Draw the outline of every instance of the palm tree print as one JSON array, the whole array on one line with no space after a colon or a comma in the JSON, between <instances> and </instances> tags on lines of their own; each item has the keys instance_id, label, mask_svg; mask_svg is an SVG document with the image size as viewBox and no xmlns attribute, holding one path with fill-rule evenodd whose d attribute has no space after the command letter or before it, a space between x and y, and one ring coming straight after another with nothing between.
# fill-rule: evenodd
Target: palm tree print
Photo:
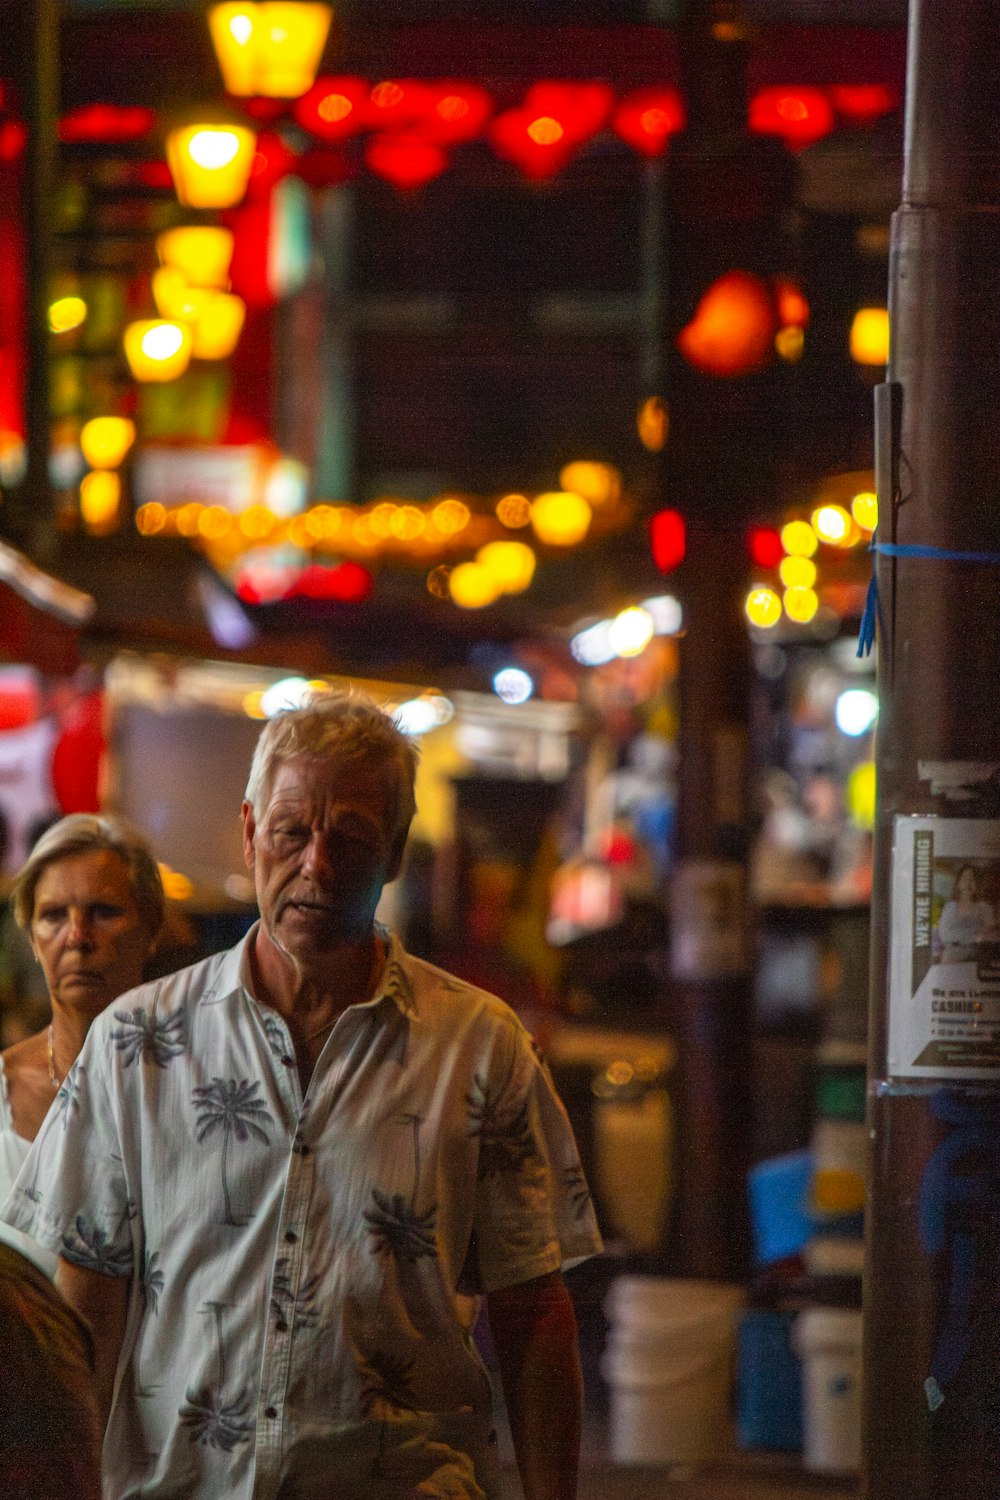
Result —
<instances>
[{"instance_id":1,"label":"palm tree print","mask_svg":"<svg viewBox=\"0 0 1000 1500\"><path fill-rule=\"evenodd\" d=\"M73 1113L80 1110L79 1093L86 1071L76 1060L72 1065L56 1095L56 1104L63 1129L66 1130Z\"/></svg>"},{"instance_id":2,"label":"palm tree print","mask_svg":"<svg viewBox=\"0 0 1000 1500\"><path fill-rule=\"evenodd\" d=\"M247 1419L252 1409L251 1395L243 1388L234 1400L227 1403L224 1399L225 1367L222 1331L222 1314L225 1304L210 1302L204 1307L214 1315L218 1353L218 1372L216 1389L206 1384L197 1390L187 1389L185 1403L177 1410L181 1424L190 1428L189 1442L231 1453L238 1446L249 1441L255 1429L255 1422Z\"/></svg>"},{"instance_id":3,"label":"palm tree print","mask_svg":"<svg viewBox=\"0 0 1000 1500\"><path fill-rule=\"evenodd\" d=\"M289 1257L283 1256L277 1260L271 1291L271 1312L278 1330L283 1331L289 1327L296 1331L301 1328L314 1328L319 1321L319 1313L313 1304L322 1278L318 1272L301 1283L297 1297L292 1294Z\"/></svg>"},{"instance_id":4,"label":"palm tree print","mask_svg":"<svg viewBox=\"0 0 1000 1500\"><path fill-rule=\"evenodd\" d=\"M289 1049L289 1045L280 1023L275 1016L268 1014L263 1018L263 1027L268 1045L272 1053L286 1066L292 1066L295 1060Z\"/></svg>"},{"instance_id":5,"label":"palm tree print","mask_svg":"<svg viewBox=\"0 0 1000 1500\"><path fill-rule=\"evenodd\" d=\"M140 1006L130 1011L114 1011L114 1019L121 1023L110 1032L116 1048L123 1056L123 1066L128 1067L140 1059L162 1069L166 1068L173 1058L183 1053L186 1045L186 1014L181 1008L158 1019L155 1012L148 1012Z\"/></svg>"},{"instance_id":6,"label":"palm tree print","mask_svg":"<svg viewBox=\"0 0 1000 1500\"><path fill-rule=\"evenodd\" d=\"M155 1316L158 1312L159 1296L164 1286L164 1274L157 1264L159 1257L158 1252L144 1252L142 1272L139 1281L140 1291L148 1316ZM137 1362L136 1383L136 1394L141 1399L150 1399L158 1389L157 1385L147 1385L142 1381Z\"/></svg>"},{"instance_id":7,"label":"palm tree print","mask_svg":"<svg viewBox=\"0 0 1000 1500\"><path fill-rule=\"evenodd\" d=\"M132 1252L130 1246L120 1250L116 1249L109 1243L106 1232L96 1225L92 1225L81 1215L75 1219L75 1229L63 1236L61 1254L72 1263L86 1269L112 1275L128 1275L132 1269Z\"/></svg>"},{"instance_id":8,"label":"palm tree print","mask_svg":"<svg viewBox=\"0 0 1000 1500\"><path fill-rule=\"evenodd\" d=\"M415 1398L412 1388L414 1362L383 1350L377 1350L363 1366L365 1379L360 1398L364 1413L369 1418L382 1403L387 1403L398 1409L416 1410Z\"/></svg>"},{"instance_id":9,"label":"palm tree print","mask_svg":"<svg viewBox=\"0 0 1000 1500\"><path fill-rule=\"evenodd\" d=\"M480 1147L477 1174L479 1178L489 1178L505 1172L515 1172L538 1152L529 1118L528 1103L523 1099L505 1110L501 1109L499 1101L490 1099L486 1082L476 1073L466 1099L469 1122L469 1135L478 1138Z\"/></svg>"},{"instance_id":10,"label":"palm tree print","mask_svg":"<svg viewBox=\"0 0 1000 1500\"><path fill-rule=\"evenodd\" d=\"M562 1183L575 1219L579 1221L585 1217L591 1203L591 1194L586 1182L581 1165L577 1164L565 1170L562 1176Z\"/></svg>"},{"instance_id":11,"label":"palm tree print","mask_svg":"<svg viewBox=\"0 0 1000 1500\"><path fill-rule=\"evenodd\" d=\"M248 1221L249 1215L238 1217L233 1214L227 1172L229 1145L233 1136L242 1144L252 1139L267 1146L271 1140L265 1125L273 1125L274 1121L263 1100L256 1097L261 1081L226 1080L216 1077L210 1085L196 1088L192 1097L197 1113L196 1141L200 1144L218 1131L222 1132L222 1157L221 1166L224 1207L223 1224L240 1228Z\"/></svg>"},{"instance_id":12,"label":"palm tree print","mask_svg":"<svg viewBox=\"0 0 1000 1500\"><path fill-rule=\"evenodd\" d=\"M376 1251L388 1251L398 1258L413 1263L422 1257L437 1255L436 1231L437 1206L434 1202L425 1214L419 1214L416 1206L421 1170L419 1138L423 1117L412 1113L399 1116L399 1123L412 1126L414 1163L413 1187L409 1204L400 1193L388 1195L373 1187L372 1191L375 1207L365 1211L364 1218L372 1234Z\"/></svg>"}]
</instances>

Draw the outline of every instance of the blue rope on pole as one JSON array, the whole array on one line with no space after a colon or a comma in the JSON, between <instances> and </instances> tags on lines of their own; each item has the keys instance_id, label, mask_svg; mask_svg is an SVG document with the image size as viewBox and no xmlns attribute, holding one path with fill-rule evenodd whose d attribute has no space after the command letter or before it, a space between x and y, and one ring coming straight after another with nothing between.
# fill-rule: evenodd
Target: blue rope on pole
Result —
<instances>
[{"instance_id":1,"label":"blue rope on pole","mask_svg":"<svg viewBox=\"0 0 1000 1500\"><path fill-rule=\"evenodd\" d=\"M919 544L894 544L877 542L873 536L868 550L888 556L928 560L958 562L985 565L1000 565L1000 553L987 551L972 551L954 550ZM859 637L856 655L860 657L870 654L875 638L876 620L880 613L876 574L874 570L868 586L865 604L859 629Z\"/></svg>"}]
</instances>

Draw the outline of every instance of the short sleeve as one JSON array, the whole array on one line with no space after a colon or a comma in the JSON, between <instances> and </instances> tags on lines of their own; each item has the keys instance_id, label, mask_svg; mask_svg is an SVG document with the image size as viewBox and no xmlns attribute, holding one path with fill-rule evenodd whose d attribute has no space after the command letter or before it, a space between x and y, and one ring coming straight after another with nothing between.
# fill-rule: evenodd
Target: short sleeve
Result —
<instances>
[{"instance_id":1,"label":"short sleeve","mask_svg":"<svg viewBox=\"0 0 1000 1500\"><path fill-rule=\"evenodd\" d=\"M135 1214L127 1183L125 1161L106 1048L107 1038L95 1023L76 1062L60 1088L5 1203L4 1220L79 1267L117 1276L131 1276L134 1261L131 1221Z\"/></svg>"},{"instance_id":2,"label":"short sleeve","mask_svg":"<svg viewBox=\"0 0 1000 1500\"><path fill-rule=\"evenodd\" d=\"M498 1047L488 1081L480 1088L476 1114L479 1145L474 1233L478 1263L478 1290L489 1292L549 1273L601 1252L602 1244L570 1122L548 1074L534 1052L528 1034L520 1026L510 1028L504 1046Z\"/></svg>"}]
</instances>

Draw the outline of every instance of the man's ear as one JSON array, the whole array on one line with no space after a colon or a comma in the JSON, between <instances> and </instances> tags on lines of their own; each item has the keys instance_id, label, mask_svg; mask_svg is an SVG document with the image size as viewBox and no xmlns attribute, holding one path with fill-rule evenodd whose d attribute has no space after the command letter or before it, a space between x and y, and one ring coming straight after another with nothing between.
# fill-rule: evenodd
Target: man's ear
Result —
<instances>
[{"instance_id":1,"label":"man's ear","mask_svg":"<svg viewBox=\"0 0 1000 1500\"><path fill-rule=\"evenodd\" d=\"M405 827L397 833L392 850L386 876L385 884L389 884L399 876L402 865L409 833L409 822Z\"/></svg>"},{"instance_id":2,"label":"man's ear","mask_svg":"<svg viewBox=\"0 0 1000 1500\"><path fill-rule=\"evenodd\" d=\"M255 814L251 803L245 800L242 804L243 845L244 857L247 868L252 871L254 867L254 842L256 830Z\"/></svg>"}]
</instances>

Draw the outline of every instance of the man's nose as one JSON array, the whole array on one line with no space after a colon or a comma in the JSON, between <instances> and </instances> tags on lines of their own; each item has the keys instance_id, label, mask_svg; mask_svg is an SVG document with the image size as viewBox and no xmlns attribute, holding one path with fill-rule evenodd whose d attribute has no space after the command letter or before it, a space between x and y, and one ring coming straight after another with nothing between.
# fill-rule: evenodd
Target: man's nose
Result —
<instances>
[{"instance_id":1,"label":"man's nose","mask_svg":"<svg viewBox=\"0 0 1000 1500\"><path fill-rule=\"evenodd\" d=\"M314 833L310 839L306 847L302 866L303 870L319 881L329 877L332 872L333 864L330 847L326 838L318 833Z\"/></svg>"}]
</instances>

